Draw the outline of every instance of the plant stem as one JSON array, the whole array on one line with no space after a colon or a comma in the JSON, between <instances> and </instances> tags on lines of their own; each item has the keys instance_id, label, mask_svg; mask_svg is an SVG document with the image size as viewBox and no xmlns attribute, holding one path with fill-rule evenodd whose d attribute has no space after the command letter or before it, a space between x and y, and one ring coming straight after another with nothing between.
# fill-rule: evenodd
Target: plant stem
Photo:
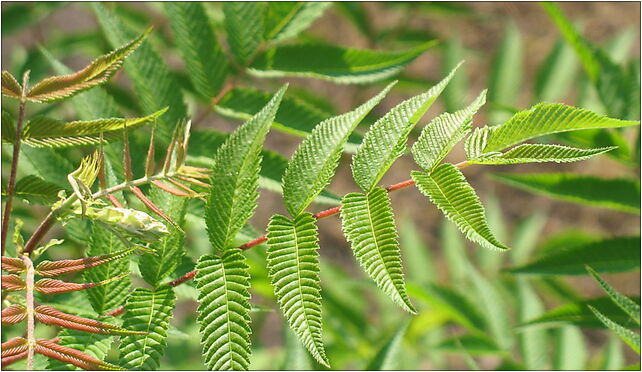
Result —
<instances>
[{"instance_id":1,"label":"plant stem","mask_svg":"<svg viewBox=\"0 0 642 372\"><path fill-rule=\"evenodd\" d=\"M3 257L6 249L6 240L8 233L9 222L12 206L16 180L21 141L21 137L22 133L25 114L26 102L26 97L29 80L29 69L23 74L22 89L18 117L16 125L15 137L13 147L13 153L10 173L10 177L8 181L6 194L7 196L2 223L1 240L1 253Z\"/></svg>"},{"instance_id":2,"label":"plant stem","mask_svg":"<svg viewBox=\"0 0 642 372\"><path fill-rule=\"evenodd\" d=\"M24 261L26 268L26 275L25 279L26 283L26 297L27 319L27 370L33 370L34 349L36 344L35 334L34 303L34 280L35 270L31 259L27 256L22 256L22 260Z\"/></svg>"}]
</instances>

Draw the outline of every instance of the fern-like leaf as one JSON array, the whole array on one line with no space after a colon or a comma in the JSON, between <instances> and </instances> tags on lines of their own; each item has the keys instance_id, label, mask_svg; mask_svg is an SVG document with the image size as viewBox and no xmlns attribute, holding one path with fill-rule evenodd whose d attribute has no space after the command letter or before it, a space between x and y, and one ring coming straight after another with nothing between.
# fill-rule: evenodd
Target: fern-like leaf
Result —
<instances>
[{"instance_id":1,"label":"fern-like leaf","mask_svg":"<svg viewBox=\"0 0 642 372\"><path fill-rule=\"evenodd\" d=\"M355 193L349 193L342 199L341 216L344 233L351 243L355 256L366 272L386 294L397 304L407 311L414 314L415 310L406 293L397 234L391 205L386 189L376 187L367 194Z\"/></svg>"},{"instance_id":2,"label":"fern-like leaf","mask_svg":"<svg viewBox=\"0 0 642 372\"><path fill-rule=\"evenodd\" d=\"M59 200L58 193L62 188L35 175L29 175L22 178L16 182L14 190L14 195L32 203L43 204L49 204ZM2 195L5 196L6 191L3 186Z\"/></svg>"},{"instance_id":3,"label":"fern-like leaf","mask_svg":"<svg viewBox=\"0 0 642 372\"><path fill-rule=\"evenodd\" d=\"M380 93L352 111L326 120L318 124L312 132L299 146L295 152L283 176L283 188L284 200L289 213L293 216L298 216L319 194L331 180L345 144L350 134L359 123L388 92L394 84L390 84Z\"/></svg>"},{"instance_id":4,"label":"fern-like leaf","mask_svg":"<svg viewBox=\"0 0 642 372\"><path fill-rule=\"evenodd\" d=\"M104 143L121 138L122 138L122 131L125 127L129 129L137 128L155 120L167 110L166 108L144 117L126 119L118 118L100 119L88 121L81 121L65 122L43 116L39 116L32 119L25 125L22 139L25 144L36 147L47 147L54 148L101 144L101 134Z\"/></svg>"},{"instance_id":5,"label":"fern-like leaf","mask_svg":"<svg viewBox=\"0 0 642 372\"><path fill-rule=\"evenodd\" d=\"M174 35L176 44L183 58L189 77L198 93L205 99L213 99L220 90L222 86L228 71L227 61L213 32L203 5L197 2L165 2L164 6Z\"/></svg>"},{"instance_id":6,"label":"fern-like leaf","mask_svg":"<svg viewBox=\"0 0 642 372\"><path fill-rule=\"evenodd\" d=\"M600 311L589 305L588 307L601 322L608 328L612 331L623 341L628 345L638 354L640 354L640 335L626 328L615 322L600 312Z\"/></svg>"},{"instance_id":7,"label":"fern-like leaf","mask_svg":"<svg viewBox=\"0 0 642 372\"><path fill-rule=\"evenodd\" d=\"M85 353L65 346L59 345L51 340L41 339L36 339L35 352L53 359L72 364L80 368L87 370L124 370L121 368L109 363L107 363Z\"/></svg>"},{"instance_id":8,"label":"fern-like leaf","mask_svg":"<svg viewBox=\"0 0 642 372\"><path fill-rule=\"evenodd\" d=\"M153 290L138 288L131 293L125 306L125 313L123 317L123 328L134 331L148 332L144 335L130 335L121 339L121 343L119 348L121 352L120 359L125 368L135 370L155 370L159 368L160 359L164 352L169 324L176 298L172 288L168 286L163 286Z\"/></svg>"},{"instance_id":9,"label":"fern-like leaf","mask_svg":"<svg viewBox=\"0 0 642 372\"><path fill-rule=\"evenodd\" d=\"M602 154L617 148L616 146L590 149L583 149L559 145L539 144L524 144L515 147L504 153L493 153L487 156L482 155L478 157L466 160L470 164L483 164L492 165L511 164L534 163L550 162L563 163L580 161L585 160L597 155Z\"/></svg>"},{"instance_id":10,"label":"fern-like leaf","mask_svg":"<svg viewBox=\"0 0 642 372\"><path fill-rule=\"evenodd\" d=\"M110 349L113 341L113 336L104 334L82 332L77 330L64 329L59 332L57 336L60 340L57 344L76 350L83 352L99 360L103 360L106 356ZM79 370L81 369L71 364L62 362L56 359L49 359L48 369L53 370Z\"/></svg>"},{"instance_id":11,"label":"fern-like leaf","mask_svg":"<svg viewBox=\"0 0 642 372\"><path fill-rule=\"evenodd\" d=\"M277 214L271 217L267 230L268 247L267 254L267 262L271 281L279 304L290 326L314 358L320 363L329 367L322 341L321 304L318 252L318 233L313 216L309 213L303 213L293 220Z\"/></svg>"},{"instance_id":12,"label":"fern-like leaf","mask_svg":"<svg viewBox=\"0 0 642 372\"><path fill-rule=\"evenodd\" d=\"M283 86L263 109L227 138L225 142L216 153L211 176L211 187L206 206L206 221L211 242L214 248L219 251L224 250L253 214L258 196L258 176L261 160L260 153L264 139L273 120L287 86Z\"/></svg>"},{"instance_id":13,"label":"fern-like leaf","mask_svg":"<svg viewBox=\"0 0 642 372\"><path fill-rule=\"evenodd\" d=\"M126 44L110 53L98 58L85 68L75 73L69 75L49 77L41 81L33 86L27 95L27 100L34 102L51 102L67 98L74 95L108 81L113 75L122 65L124 61L133 51L137 49L151 31L150 28L138 37Z\"/></svg>"},{"instance_id":14,"label":"fern-like leaf","mask_svg":"<svg viewBox=\"0 0 642 372\"><path fill-rule=\"evenodd\" d=\"M532 138L549 134L576 130L600 128L612 128L641 125L638 121L629 121L614 119L593 113L587 110L561 104L553 104L543 103L535 106L528 110L519 112L506 122L494 128L487 141L484 152L499 151L510 146Z\"/></svg>"},{"instance_id":15,"label":"fern-like leaf","mask_svg":"<svg viewBox=\"0 0 642 372\"><path fill-rule=\"evenodd\" d=\"M434 168L471 129L472 121L473 116L485 102L486 96L486 91L482 91L482 93L466 108L452 114L446 113L440 115L424 128L419 138L412 148L413 157L419 166L428 171Z\"/></svg>"},{"instance_id":16,"label":"fern-like leaf","mask_svg":"<svg viewBox=\"0 0 642 372\"><path fill-rule=\"evenodd\" d=\"M484 209L473 188L469 185L464 176L454 165L447 163L437 166L431 174L415 171L411 173L412 177L420 191L431 199L434 204L441 210L447 218L454 222L467 238L487 248L504 250L508 248L493 235L486 220Z\"/></svg>"},{"instance_id":17,"label":"fern-like leaf","mask_svg":"<svg viewBox=\"0 0 642 372\"><path fill-rule=\"evenodd\" d=\"M236 249L231 249L224 252L220 258L214 255L206 255L201 257L197 265L198 273L196 279L199 295L198 322L200 326L201 339L205 364L212 370L247 370L250 363L250 338L251 330L250 325L249 282L250 278L244 256Z\"/></svg>"},{"instance_id":18,"label":"fern-like leaf","mask_svg":"<svg viewBox=\"0 0 642 372\"><path fill-rule=\"evenodd\" d=\"M589 273L598 283L613 301L617 305L635 321L640 326L640 305L636 303L627 297L618 292L599 276L596 271L589 266L585 267Z\"/></svg>"},{"instance_id":19,"label":"fern-like leaf","mask_svg":"<svg viewBox=\"0 0 642 372\"><path fill-rule=\"evenodd\" d=\"M398 52L389 52L355 49L323 44L312 44L280 46L259 54L254 60L249 69L249 73L259 77L311 77L346 84L363 84L382 80L394 75L433 45L435 44L430 42L409 50Z\"/></svg>"},{"instance_id":20,"label":"fern-like leaf","mask_svg":"<svg viewBox=\"0 0 642 372\"><path fill-rule=\"evenodd\" d=\"M406 151L407 138L410 132L431 106L448 84L459 67L459 64L449 75L436 85L426 92L402 102L373 124L365 136L353 159L352 166L352 176L363 191L369 191L375 186L398 157Z\"/></svg>"},{"instance_id":21,"label":"fern-like leaf","mask_svg":"<svg viewBox=\"0 0 642 372\"><path fill-rule=\"evenodd\" d=\"M293 37L310 26L317 18L321 16L324 12L332 3L330 2L274 2L268 3L266 14L265 27L265 39L269 41L282 41Z\"/></svg>"},{"instance_id":22,"label":"fern-like leaf","mask_svg":"<svg viewBox=\"0 0 642 372\"><path fill-rule=\"evenodd\" d=\"M225 27L228 37L228 43L232 52L240 64L244 64L257 50L263 40L264 21L265 13L265 4L257 2L226 2L223 6L223 11L225 15Z\"/></svg>"}]
</instances>

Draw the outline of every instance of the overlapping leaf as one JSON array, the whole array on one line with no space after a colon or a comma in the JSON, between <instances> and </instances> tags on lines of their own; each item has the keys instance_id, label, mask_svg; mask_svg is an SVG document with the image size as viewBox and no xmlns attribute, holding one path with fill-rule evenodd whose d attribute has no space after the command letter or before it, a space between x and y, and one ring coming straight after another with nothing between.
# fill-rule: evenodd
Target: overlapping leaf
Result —
<instances>
[{"instance_id":1,"label":"overlapping leaf","mask_svg":"<svg viewBox=\"0 0 642 372\"><path fill-rule=\"evenodd\" d=\"M332 3L330 2L287 2L274 2L268 3L265 22L265 39L269 41L282 41L293 37L310 26L317 18L321 16L324 12Z\"/></svg>"},{"instance_id":2,"label":"overlapping leaf","mask_svg":"<svg viewBox=\"0 0 642 372\"><path fill-rule=\"evenodd\" d=\"M293 220L277 214L271 217L267 230L268 247L267 254L267 260L270 278L279 304L290 326L314 358L323 365L330 366L325 354L322 339L321 297L320 290L317 228L315 224L315 220L310 213L303 213Z\"/></svg>"},{"instance_id":3,"label":"overlapping leaf","mask_svg":"<svg viewBox=\"0 0 642 372\"><path fill-rule=\"evenodd\" d=\"M226 2L223 6L223 11L225 15L225 27L228 38L228 43L232 52L240 64L244 64L249 58L253 56L263 40L265 9L266 5L258 2Z\"/></svg>"},{"instance_id":4,"label":"overlapping leaf","mask_svg":"<svg viewBox=\"0 0 642 372\"><path fill-rule=\"evenodd\" d=\"M365 136L353 159L352 168L353 177L362 190L369 191L375 186L398 157L405 153L407 138L410 132L449 83L459 66L458 64L443 80L426 92L402 102L373 124Z\"/></svg>"},{"instance_id":5,"label":"overlapping leaf","mask_svg":"<svg viewBox=\"0 0 642 372\"><path fill-rule=\"evenodd\" d=\"M445 163L435 168L430 174L416 171L411 172L412 177L420 191L430 198L435 205L441 210L447 218L454 222L467 238L487 248L504 250L508 248L494 237L487 223L483 206L473 188L469 185L464 176L456 167L449 163Z\"/></svg>"},{"instance_id":6,"label":"overlapping leaf","mask_svg":"<svg viewBox=\"0 0 642 372\"><path fill-rule=\"evenodd\" d=\"M22 93L22 88L20 84L12 74L7 71L2 71L1 80L2 94L9 97L17 99L21 99Z\"/></svg>"},{"instance_id":7,"label":"overlapping leaf","mask_svg":"<svg viewBox=\"0 0 642 372\"><path fill-rule=\"evenodd\" d=\"M589 266L586 268L589 273L598 283L613 301L617 305L626 313L639 325L640 323L640 305L617 291L607 283L599 276L595 270Z\"/></svg>"},{"instance_id":8,"label":"overlapping leaf","mask_svg":"<svg viewBox=\"0 0 642 372\"><path fill-rule=\"evenodd\" d=\"M125 306L125 313L123 317L123 328L134 331L147 332L143 335L131 335L121 338L120 351L120 361L125 368L135 370L157 370L166 345L166 340L169 323L175 304L175 295L172 288L168 286L163 286L153 290L138 288L131 293Z\"/></svg>"},{"instance_id":9,"label":"overlapping leaf","mask_svg":"<svg viewBox=\"0 0 642 372\"><path fill-rule=\"evenodd\" d=\"M486 91L482 91L482 93L466 108L452 114L448 113L441 114L427 125L423 130L419 138L412 148L413 156L417 164L427 171L433 169L472 128L472 117L485 102L486 96Z\"/></svg>"},{"instance_id":10,"label":"overlapping leaf","mask_svg":"<svg viewBox=\"0 0 642 372\"><path fill-rule=\"evenodd\" d=\"M99 119L87 121L79 121L65 122L42 116L37 116L26 123L23 134L22 139L25 144L36 147L49 147L53 148L78 146L87 145L95 145L101 143L101 132L104 143L117 139L122 138L122 132L124 128L130 129L134 129L153 121L162 115L168 109L163 109L145 117L127 119L119 118Z\"/></svg>"},{"instance_id":11,"label":"overlapping leaf","mask_svg":"<svg viewBox=\"0 0 642 372\"><path fill-rule=\"evenodd\" d=\"M640 214L640 184L637 180L621 178L606 179L569 173L542 173L538 174L494 174L493 177L500 181L525 190L546 195L558 199L575 203L612 209L632 213Z\"/></svg>"},{"instance_id":12,"label":"overlapping leaf","mask_svg":"<svg viewBox=\"0 0 642 372\"><path fill-rule=\"evenodd\" d=\"M57 344L76 350L83 352L99 360L104 360L111 347L113 340L113 336L109 335L93 333L88 333L80 331L68 329L64 329L59 332L57 336L60 340ZM52 370L78 370L80 369L68 363L64 363L56 359L49 359L48 368Z\"/></svg>"},{"instance_id":13,"label":"overlapping leaf","mask_svg":"<svg viewBox=\"0 0 642 372\"><path fill-rule=\"evenodd\" d=\"M59 186L34 175L27 175L16 182L14 190L14 195L27 201L39 204L47 204L52 203L58 200L58 192L62 190ZM5 190L3 185L2 195L5 196Z\"/></svg>"},{"instance_id":14,"label":"overlapping leaf","mask_svg":"<svg viewBox=\"0 0 642 372\"><path fill-rule=\"evenodd\" d=\"M250 363L250 338L251 330L250 325L249 282L250 278L245 258L239 250L231 249L224 252L221 257L213 255L206 255L201 257L197 266L198 273L196 278L199 295L198 323L200 324L201 341L205 364L212 370L247 370Z\"/></svg>"},{"instance_id":15,"label":"overlapping leaf","mask_svg":"<svg viewBox=\"0 0 642 372\"><path fill-rule=\"evenodd\" d=\"M35 352L51 358L59 360L63 362L69 363L86 370L122 370L122 368L100 360L90 355L68 347L60 345L50 340L42 339L36 339Z\"/></svg>"},{"instance_id":16,"label":"overlapping leaf","mask_svg":"<svg viewBox=\"0 0 642 372\"><path fill-rule=\"evenodd\" d=\"M391 205L386 189L376 187L367 194L351 193L345 195L342 201L341 214L343 230L352 247L354 253L361 266L383 291L397 304L410 313L416 312L406 293L401 261L401 256L397 239L398 235L396 229Z\"/></svg>"},{"instance_id":17,"label":"overlapping leaf","mask_svg":"<svg viewBox=\"0 0 642 372\"><path fill-rule=\"evenodd\" d=\"M206 221L211 244L218 251L224 250L253 214L258 196L258 176L261 158L260 153L264 139L269 129L287 87L283 87L277 92L269 103L258 113L230 136L216 153L210 182L212 186L207 200L206 211Z\"/></svg>"},{"instance_id":18,"label":"overlapping leaf","mask_svg":"<svg viewBox=\"0 0 642 372\"><path fill-rule=\"evenodd\" d=\"M295 152L283 177L283 184L284 200L289 213L293 216L298 216L317 196L330 181L337 165L343 148L349 135L374 106L379 103L391 88L391 83L380 93L354 110L350 112L325 120L317 125L310 135L301 143Z\"/></svg>"},{"instance_id":19,"label":"overlapping leaf","mask_svg":"<svg viewBox=\"0 0 642 372\"><path fill-rule=\"evenodd\" d=\"M433 43L426 43L413 49L401 52L387 52L347 48L323 44L310 44L274 47L258 55L248 69L251 74L261 77L312 77L347 84L362 84L381 80L392 76L433 45Z\"/></svg>"},{"instance_id":20,"label":"overlapping leaf","mask_svg":"<svg viewBox=\"0 0 642 372\"><path fill-rule=\"evenodd\" d=\"M467 159L468 164L486 164L491 165L510 164L533 163L549 162L564 163L586 160L594 156L608 152L617 147L608 147L589 149L583 149L559 145L539 144L523 144L510 149L504 153L493 153L487 156L482 155L476 158Z\"/></svg>"},{"instance_id":21,"label":"overlapping leaf","mask_svg":"<svg viewBox=\"0 0 642 372\"><path fill-rule=\"evenodd\" d=\"M493 128L483 152L499 151L507 147L532 138L549 134L583 129L624 127L629 126L637 126L640 122L614 119L600 115L587 110L561 104L554 104L542 103L524 111L520 111L504 123Z\"/></svg>"},{"instance_id":22,"label":"overlapping leaf","mask_svg":"<svg viewBox=\"0 0 642 372\"><path fill-rule=\"evenodd\" d=\"M640 354L640 335L626 328L615 322L594 308L590 306L588 307L602 323L612 331L619 337L637 353Z\"/></svg>"},{"instance_id":23,"label":"overlapping leaf","mask_svg":"<svg viewBox=\"0 0 642 372\"><path fill-rule=\"evenodd\" d=\"M34 85L27 94L27 100L35 102L51 102L66 98L93 87L100 84L106 83L122 65L125 59L135 50L140 46L143 41L151 31L151 28L133 40L108 54L98 58L85 68L75 73L69 75L49 77Z\"/></svg>"}]
</instances>

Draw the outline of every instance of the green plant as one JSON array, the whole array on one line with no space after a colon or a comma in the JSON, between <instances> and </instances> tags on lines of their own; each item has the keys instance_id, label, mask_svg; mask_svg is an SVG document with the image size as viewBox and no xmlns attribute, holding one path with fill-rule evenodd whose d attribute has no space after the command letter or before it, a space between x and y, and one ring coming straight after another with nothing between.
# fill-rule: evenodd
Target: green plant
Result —
<instances>
[{"instance_id":1,"label":"green plant","mask_svg":"<svg viewBox=\"0 0 642 372\"><path fill-rule=\"evenodd\" d=\"M366 304L360 290L372 284L384 295L376 298L382 307L394 304L423 321L430 321L415 300L432 304L445 319L453 320L470 332L464 335L439 337L434 350L462 352L474 368L473 354L500 354L507 367L519 362L507 354L513 343L511 321L501 305L503 291L519 297L519 321L524 323L544 312L528 280L499 277L501 253L512 247L512 263L525 266L542 219L530 219L511 245L493 227L479 198L461 170L469 166L579 161L616 150L617 144L591 144L583 148L523 141L561 133L639 126L639 121L612 118L569 105L544 103L513 113L501 125L472 127L474 116L487 101L484 90L467 107L438 115L422 128L410 151L420 170L411 171L410 179L383 188L382 180L395 161L407 152L409 137L434 102L455 80L461 64L455 64L442 81L405 100L380 117L372 111L394 88L395 81L358 107L339 116L321 102L285 85L271 96L250 86L259 79L304 76L341 83L367 83L388 80L432 44L425 43L403 52L364 51L316 42L282 44L298 35L330 6L325 3L225 3L216 14L225 16L216 29L226 31L229 51L219 45L204 3L163 3L162 10L167 13L176 49L183 59L187 78L177 78L151 46L149 30L136 38L124 20L137 24L137 17L125 7L90 4L110 45L119 48L73 74L43 47L42 53L61 77L45 78L30 89L28 71L20 84L9 72L3 71L2 94L18 101L17 118L3 109L2 140L12 147L3 226L3 288L3 327L27 320L27 335L3 342L3 366L26 358L28 369L39 368L36 353L53 359L41 368L61 368L60 362L88 369L162 369L162 357L185 333L188 339L200 333L202 362L208 369L248 369L261 355L253 351L253 329L273 302L279 306L289 327L284 336L288 345L283 368L329 367L340 348L370 355L369 369L398 368L403 337L423 338L419 323L393 319L394 329L375 354L346 334L374 332L359 311ZM416 185L470 241L490 250L479 254L480 265L471 263L461 249L448 260L453 280L472 285L480 310L473 306L468 294L435 283L435 278L415 268L407 286L402 261L408 235L403 228L401 248L389 193ZM351 279L340 269L320 259L317 220L340 214L342 230L368 280ZM246 121L229 135L209 129L192 129L182 89L191 99L222 115ZM250 226L261 188L282 193L286 215L272 214L264 236ZM21 219L10 219L14 197L50 207L25 244ZM55 103L68 99L81 122L27 116L27 102ZM344 153L352 154L352 176L360 190L340 197L327 190ZM263 146L271 128L304 138L289 160ZM518 336L522 363L529 368L544 367L532 353L545 339L541 332L529 330ZM54 238L42 245L57 222L63 222L65 239L73 241L85 258L65 259L53 247L68 244ZM124 108L129 92L117 91L107 83L127 58L124 70L132 81L136 105ZM197 316L179 327L170 325L173 311L182 300L198 301ZM98 147L75 171L61 154L78 156L75 147ZM36 339L35 321L65 328L52 340ZM54 276L82 271L87 285L51 279L35 282L34 275ZM599 270L630 269L631 265L599 258L590 264ZM455 164L444 159L462 141L467 158ZM121 108L141 114L139 119L95 119L117 115ZM448 248L461 246L460 236L447 229ZM10 222L14 223L13 250L5 250ZM114 359L113 340L119 335L118 364L104 361ZM312 213L311 204L332 204L330 209ZM137 128L152 123L149 137ZM24 165L35 174L17 176ZM334 342L328 348L323 336L330 333ZM596 310L614 319L602 306L593 304ZM361 122L369 123L363 132L356 131ZM327 309L337 317L326 322ZM495 204L487 214L499 215ZM107 316L109 323L92 319Z\"/></svg>"}]
</instances>

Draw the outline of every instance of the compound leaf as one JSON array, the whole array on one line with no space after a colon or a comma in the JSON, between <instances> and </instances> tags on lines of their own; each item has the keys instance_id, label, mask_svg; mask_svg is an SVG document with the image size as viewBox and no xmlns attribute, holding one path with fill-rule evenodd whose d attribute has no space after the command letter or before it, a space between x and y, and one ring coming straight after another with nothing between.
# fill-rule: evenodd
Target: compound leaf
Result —
<instances>
[{"instance_id":1,"label":"compound leaf","mask_svg":"<svg viewBox=\"0 0 642 372\"><path fill-rule=\"evenodd\" d=\"M361 266L383 291L397 304L407 311L414 314L415 310L406 293L397 234L391 205L386 189L376 187L367 194L355 193L349 193L342 199L341 215L343 230L352 247L354 253Z\"/></svg>"},{"instance_id":2,"label":"compound leaf","mask_svg":"<svg viewBox=\"0 0 642 372\"><path fill-rule=\"evenodd\" d=\"M111 335L96 333L91 333L64 328L58 333L57 337L60 338L59 345L83 352L99 360L104 360L111 347L113 340L113 336ZM82 370L70 364L52 358L48 360L48 369L53 370Z\"/></svg>"},{"instance_id":3,"label":"compound leaf","mask_svg":"<svg viewBox=\"0 0 642 372\"><path fill-rule=\"evenodd\" d=\"M411 172L412 178L420 191L431 199L434 204L441 210L448 219L454 222L467 238L487 248L504 250L508 248L494 237L487 223L483 206L473 188L469 185L464 176L454 165L446 163L437 167L430 174L417 171Z\"/></svg>"},{"instance_id":4,"label":"compound leaf","mask_svg":"<svg viewBox=\"0 0 642 372\"><path fill-rule=\"evenodd\" d=\"M608 152L616 148L615 146L589 149L584 149L558 145L548 144L523 144L515 147L504 153L492 153L489 155L482 154L478 157L466 160L470 164L479 164L494 165L511 164L534 163L550 162L563 163L586 160L594 156Z\"/></svg>"},{"instance_id":5,"label":"compound leaf","mask_svg":"<svg viewBox=\"0 0 642 372\"><path fill-rule=\"evenodd\" d=\"M241 251L237 249L232 249L224 252L220 258L214 255L206 255L201 257L197 265L198 273L196 279L199 296L198 321L200 325L201 341L205 363L211 370L247 370L249 366L251 350L250 345L250 314L249 293L250 281L249 268Z\"/></svg>"},{"instance_id":6,"label":"compound leaf","mask_svg":"<svg viewBox=\"0 0 642 372\"><path fill-rule=\"evenodd\" d=\"M436 85L426 92L402 102L373 124L366 134L353 159L352 168L353 177L361 189L366 192L372 190L398 157L402 155L406 150L407 137L416 124L428 110L453 77L459 65L451 71L449 75Z\"/></svg>"},{"instance_id":7,"label":"compound leaf","mask_svg":"<svg viewBox=\"0 0 642 372\"><path fill-rule=\"evenodd\" d=\"M314 358L320 363L329 367L329 363L326 357L322 340L321 296L320 289L318 250L318 234L314 217L309 213L302 213L293 220L277 214L270 219L267 230L268 247L267 252L267 264L271 281L279 304L290 326Z\"/></svg>"},{"instance_id":8,"label":"compound leaf","mask_svg":"<svg viewBox=\"0 0 642 372\"><path fill-rule=\"evenodd\" d=\"M286 206L291 216L297 216L310 204L331 180L345 144L349 135L359 123L388 92L394 84L390 84L380 93L354 110L344 114L327 119L317 125L310 135L302 141L292 157L283 177L283 193Z\"/></svg>"},{"instance_id":9,"label":"compound leaf","mask_svg":"<svg viewBox=\"0 0 642 372\"><path fill-rule=\"evenodd\" d=\"M263 41L263 36L265 12L265 4L257 2L226 2L223 6L223 10L225 17L225 27L228 38L228 43L233 54L240 64L244 65L254 54Z\"/></svg>"},{"instance_id":10,"label":"compound leaf","mask_svg":"<svg viewBox=\"0 0 642 372\"><path fill-rule=\"evenodd\" d=\"M211 186L206 205L206 222L211 242L215 250L220 251L226 249L247 221L253 214L258 196L258 175L260 167L261 158L260 154L263 142L273 120L287 86L283 86L264 108L228 137L216 153L211 176Z\"/></svg>"}]
</instances>

